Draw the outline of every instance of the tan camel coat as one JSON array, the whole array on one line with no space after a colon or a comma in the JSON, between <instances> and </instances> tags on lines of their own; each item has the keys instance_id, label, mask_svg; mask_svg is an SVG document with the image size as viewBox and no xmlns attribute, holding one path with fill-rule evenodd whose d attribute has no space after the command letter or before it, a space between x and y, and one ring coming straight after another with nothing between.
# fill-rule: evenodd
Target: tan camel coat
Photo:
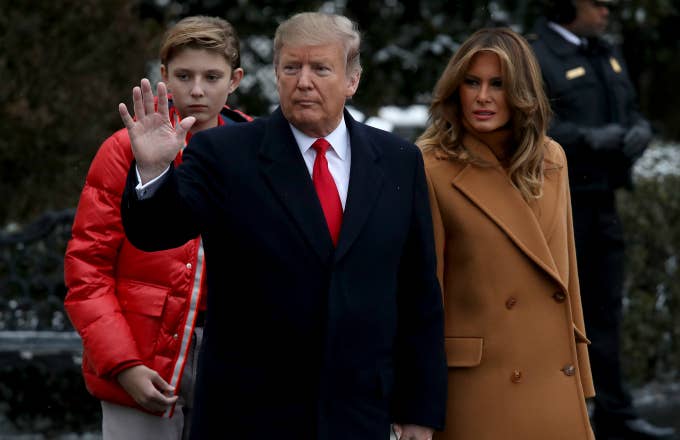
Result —
<instances>
[{"instance_id":1,"label":"tan camel coat","mask_svg":"<svg viewBox=\"0 0 680 440\"><path fill-rule=\"evenodd\" d=\"M424 154L429 187L438 259L438 274L442 288L445 311L445 341L449 374L446 431L435 436L439 440L569 440L593 439L584 398L594 396L578 283L566 162L562 148L552 140L548 146L543 198L527 203L512 185L508 176L488 147L476 138L469 136L463 142L471 153L494 165L487 167L438 158L442 154L429 151Z\"/></svg>"}]
</instances>

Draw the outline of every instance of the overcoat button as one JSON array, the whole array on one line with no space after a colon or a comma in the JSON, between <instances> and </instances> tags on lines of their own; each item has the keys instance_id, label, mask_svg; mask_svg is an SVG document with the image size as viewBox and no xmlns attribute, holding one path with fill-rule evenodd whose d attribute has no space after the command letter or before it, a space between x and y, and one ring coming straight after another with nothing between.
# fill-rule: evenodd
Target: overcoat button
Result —
<instances>
[{"instance_id":1,"label":"overcoat button","mask_svg":"<svg viewBox=\"0 0 680 440\"><path fill-rule=\"evenodd\" d=\"M522 378L522 374L520 370L513 370L512 374L511 375L511 381L514 383L520 383Z\"/></svg>"},{"instance_id":2,"label":"overcoat button","mask_svg":"<svg viewBox=\"0 0 680 440\"><path fill-rule=\"evenodd\" d=\"M566 295L561 291L557 291L553 294L553 298L556 302L560 303L563 303L566 299Z\"/></svg>"},{"instance_id":3,"label":"overcoat button","mask_svg":"<svg viewBox=\"0 0 680 440\"><path fill-rule=\"evenodd\" d=\"M565 375L568 376L572 376L575 374L576 370L573 364L568 364L564 366L562 370Z\"/></svg>"},{"instance_id":4,"label":"overcoat button","mask_svg":"<svg viewBox=\"0 0 680 440\"><path fill-rule=\"evenodd\" d=\"M187 269L191 269L192 268L192 264L191 263L187 263L186 266Z\"/></svg>"},{"instance_id":5,"label":"overcoat button","mask_svg":"<svg viewBox=\"0 0 680 440\"><path fill-rule=\"evenodd\" d=\"M172 335L173 340L174 339L177 339L178 338L178 334L176 333Z\"/></svg>"},{"instance_id":6,"label":"overcoat button","mask_svg":"<svg viewBox=\"0 0 680 440\"><path fill-rule=\"evenodd\" d=\"M509 297L506 301L505 305L507 309L512 309L517 303L517 299L514 297Z\"/></svg>"}]
</instances>

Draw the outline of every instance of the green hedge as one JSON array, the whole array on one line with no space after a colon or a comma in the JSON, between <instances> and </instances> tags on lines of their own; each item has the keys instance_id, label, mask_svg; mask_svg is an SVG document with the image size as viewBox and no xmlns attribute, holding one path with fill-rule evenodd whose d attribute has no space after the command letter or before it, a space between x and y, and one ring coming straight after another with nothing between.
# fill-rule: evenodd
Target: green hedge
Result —
<instances>
[{"instance_id":1,"label":"green hedge","mask_svg":"<svg viewBox=\"0 0 680 440\"><path fill-rule=\"evenodd\" d=\"M33 357L18 353L10 354L0 352L0 439L4 434L25 433L41 433L49 438L68 432L96 432L100 430L101 420L101 408L98 400L88 394L77 362L68 354Z\"/></svg>"},{"instance_id":2,"label":"green hedge","mask_svg":"<svg viewBox=\"0 0 680 440\"><path fill-rule=\"evenodd\" d=\"M100 144L112 133L123 126L117 111L118 102L130 103L132 86L139 83L139 78L147 74L147 60L153 59L160 26L157 22L139 18L139 1L121 0L87 0L19 1L0 0L0 79L0 134L0 225L13 221L23 223L35 218L47 210L59 210L76 205L91 160Z\"/></svg>"},{"instance_id":3,"label":"green hedge","mask_svg":"<svg viewBox=\"0 0 680 440\"><path fill-rule=\"evenodd\" d=\"M655 380L662 381L677 380L680 376L680 307L680 275L678 258L680 254L680 173L679 149L674 146L652 148L637 167L635 191L618 193L619 210L625 230L627 263L625 281L623 336L623 365L633 384L638 385Z\"/></svg>"}]
</instances>

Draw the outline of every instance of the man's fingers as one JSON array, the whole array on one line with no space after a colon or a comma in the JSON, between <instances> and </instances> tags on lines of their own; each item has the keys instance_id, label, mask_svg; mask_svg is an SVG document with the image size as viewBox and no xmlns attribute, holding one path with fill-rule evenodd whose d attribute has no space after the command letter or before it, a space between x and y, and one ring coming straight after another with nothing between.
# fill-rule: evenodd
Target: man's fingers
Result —
<instances>
[{"instance_id":1,"label":"man's fingers","mask_svg":"<svg viewBox=\"0 0 680 440\"><path fill-rule=\"evenodd\" d=\"M133 88L133 97L132 95L133 100L134 116L139 120L145 116L144 106L142 100L142 94L141 89L138 85Z\"/></svg>"},{"instance_id":2,"label":"man's fingers","mask_svg":"<svg viewBox=\"0 0 680 440\"><path fill-rule=\"evenodd\" d=\"M141 88L143 107L146 115L153 114L155 109L154 99L153 92L151 85L148 79L143 78L140 83ZM140 118L138 114L137 116L138 120Z\"/></svg>"},{"instance_id":3,"label":"man's fingers","mask_svg":"<svg viewBox=\"0 0 680 440\"><path fill-rule=\"evenodd\" d=\"M159 82L157 86L158 106L158 112L164 120L169 120L168 100L167 93L167 87L163 82Z\"/></svg>"},{"instance_id":4,"label":"man's fingers","mask_svg":"<svg viewBox=\"0 0 680 440\"><path fill-rule=\"evenodd\" d=\"M191 128L197 119L193 116L188 116L180 121L175 127L176 135L177 139L181 140L183 142L186 137L187 133Z\"/></svg>"},{"instance_id":5,"label":"man's fingers","mask_svg":"<svg viewBox=\"0 0 680 440\"><path fill-rule=\"evenodd\" d=\"M394 424L393 427L397 440L432 440L433 434L433 429L421 426L408 424L402 425L398 424Z\"/></svg>"},{"instance_id":6,"label":"man's fingers","mask_svg":"<svg viewBox=\"0 0 680 440\"><path fill-rule=\"evenodd\" d=\"M123 103L119 103L118 110L119 108L119 113L123 122L125 126L128 130L132 129L134 122L134 121L129 112L126 105Z\"/></svg>"},{"instance_id":7,"label":"man's fingers","mask_svg":"<svg viewBox=\"0 0 680 440\"><path fill-rule=\"evenodd\" d=\"M401 438L402 430L401 426L398 424L394 424L393 426L393 430L397 440L398 440Z\"/></svg>"}]
</instances>

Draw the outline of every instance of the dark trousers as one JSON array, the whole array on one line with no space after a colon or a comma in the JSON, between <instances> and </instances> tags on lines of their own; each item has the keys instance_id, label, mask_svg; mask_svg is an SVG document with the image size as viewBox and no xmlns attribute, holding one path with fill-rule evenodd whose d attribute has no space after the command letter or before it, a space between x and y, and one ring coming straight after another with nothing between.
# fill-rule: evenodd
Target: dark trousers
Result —
<instances>
[{"instance_id":1,"label":"dark trousers","mask_svg":"<svg viewBox=\"0 0 680 440\"><path fill-rule=\"evenodd\" d=\"M623 231L617 211L613 192L573 192L572 198L576 248L581 295L587 334L592 343L589 348L591 366L596 393L594 413L594 425L613 424L636 416L632 404L631 397L625 386L622 374L620 350L620 336L622 312L624 257Z\"/></svg>"}]
</instances>

